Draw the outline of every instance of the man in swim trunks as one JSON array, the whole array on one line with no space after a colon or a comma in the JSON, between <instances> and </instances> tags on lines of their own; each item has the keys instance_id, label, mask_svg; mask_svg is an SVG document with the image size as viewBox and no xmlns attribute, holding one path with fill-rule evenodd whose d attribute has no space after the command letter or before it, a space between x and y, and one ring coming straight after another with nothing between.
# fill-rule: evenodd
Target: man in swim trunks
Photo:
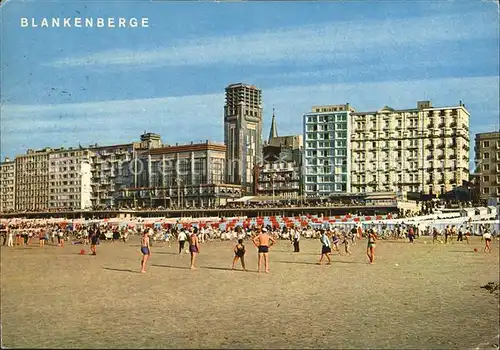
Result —
<instances>
[{"instance_id":1,"label":"man in swim trunks","mask_svg":"<svg viewBox=\"0 0 500 350\"><path fill-rule=\"evenodd\" d=\"M269 274L269 247L276 243L277 241L267 233L267 229L264 227L260 233L257 236L253 238L253 242L258 249L258 272L260 273L261 268L263 259L265 262L265 272Z\"/></svg>"},{"instance_id":2,"label":"man in swim trunks","mask_svg":"<svg viewBox=\"0 0 500 350\"><path fill-rule=\"evenodd\" d=\"M190 268L192 269L196 269L195 264L197 254L199 254L199 250L198 237L196 232L194 232L190 235L189 239L190 243L189 244L189 249L191 256L191 264Z\"/></svg>"},{"instance_id":3,"label":"man in swim trunks","mask_svg":"<svg viewBox=\"0 0 500 350\"><path fill-rule=\"evenodd\" d=\"M141 273L145 273L146 271L146 263L150 256L151 256L150 241L147 230L144 230L143 234L141 238L141 251L143 255L143 257L141 261Z\"/></svg>"}]
</instances>

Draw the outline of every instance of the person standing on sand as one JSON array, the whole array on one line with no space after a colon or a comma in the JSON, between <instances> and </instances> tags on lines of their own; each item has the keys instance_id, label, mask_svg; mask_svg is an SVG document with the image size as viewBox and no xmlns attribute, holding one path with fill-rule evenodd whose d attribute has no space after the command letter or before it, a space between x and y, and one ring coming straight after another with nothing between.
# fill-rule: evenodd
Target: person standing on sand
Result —
<instances>
[{"instance_id":1,"label":"person standing on sand","mask_svg":"<svg viewBox=\"0 0 500 350\"><path fill-rule=\"evenodd\" d=\"M95 229L92 229L90 233L91 249L91 255L96 255L96 248L98 241L99 231Z\"/></svg>"},{"instance_id":2,"label":"person standing on sand","mask_svg":"<svg viewBox=\"0 0 500 350\"><path fill-rule=\"evenodd\" d=\"M58 246L62 247L63 249L64 245L64 233L62 229L59 229L58 234L58 238L59 242Z\"/></svg>"},{"instance_id":3,"label":"person standing on sand","mask_svg":"<svg viewBox=\"0 0 500 350\"><path fill-rule=\"evenodd\" d=\"M491 247L491 239L492 235L488 232L485 232L483 236L483 237L485 241L485 245L484 252L488 251L490 253L492 252Z\"/></svg>"},{"instance_id":4,"label":"person standing on sand","mask_svg":"<svg viewBox=\"0 0 500 350\"><path fill-rule=\"evenodd\" d=\"M432 242L433 244L437 241L441 243L443 242L439 239L439 232L435 226L433 229L432 235L433 239Z\"/></svg>"},{"instance_id":5,"label":"person standing on sand","mask_svg":"<svg viewBox=\"0 0 500 350\"><path fill-rule=\"evenodd\" d=\"M233 260L232 269L233 271L236 263L240 258L242 266L245 272L247 270L245 266L244 256L246 251L245 248L245 246L243 244L243 239L239 238L238 243L235 247L234 250L235 256Z\"/></svg>"},{"instance_id":6,"label":"person standing on sand","mask_svg":"<svg viewBox=\"0 0 500 350\"><path fill-rule=\"evenodd\" d=\"M466 230L465 235L466 243L469 244L470 244L470 240L471 232L470 227L467 227Z\"/></svg>"},{"instance_id":7,"label":"person standing on sand","mask_svg":"<svg viewBox=\"0 0 500 350\"><path fill-rule=\"evenodd\" d=\"M8 236L7 245L8 247L12 247L14 246L13 237L14 234L12 229L8 228L7 235Z\"/></svg>"},{"instance_id":8,"label":"person standing on sand","mask_svg":"<svg viewBox=\"0 0 500 350\"><path fill-rule=\"evenodd\" d=\"M294 252L300 252L300 231L298 230L293 229L292 228L291 233L294 236L291 236L293 240Z\"/></svg>"},{"instance_id":9,"label":"person standing on sand","mask_svg":"<svg viewBox=\"0 0 500 350\"><path fill-rule=\"evenodd\" d=\"M463 229L461 225L458 229L457 243L458 241L462 242L463 240Z\"/></svg>"},{"instance_id":10,"label":"person standing on sand","mask_svg":"<svg viewBox=\"0 0 500 350\"><path fill-rule=\"evenodd\" d=\"M195 231L190 236L190 240L189 249L191 256L191 264L190 268L192 269L196 269L195 264L197 255L200 253L199 246L198 237Z\"/></svg>"},{"instance_id":11,"label":"person standing on sand","mask_svg":"<svg viewBox=\"0 0 500 350\"><path fill-rule=\"evenodd\" d=\"M448 238L450 235L450 231L451 231L448 225L447 225L445 229L445 244L449 243L448 242Z\"/></svg>"},{"instance_id":12,"label":"person standing on sand","mask_svg":"<svg viewBox=\"0 0 500 350\"><path fill-rule=\"evenodd\" d=\"M258 249L258 272L259 274L262 266L262 262L264 259L265 267L265 273L269 273L269 248L276 243L276 240L271 236L267 234L267 229L263 228L261 232L259 232L257 236L253 238L253 243Z\"/></svg>"},{"instance_id":13,"label":"person standing on sand","mask_svg":"<svg viewBox=\"0 0 500 350\"><path fill-rule=\"evenodd\" d=\"M347 233L344 233L343 240L342 244L344 245L345 253L347 255L351 255L350 249L349 248L350 244L350 240Z\"/></svg>"},{"instance_id":14,"label":"person standing on sand","mask_svg":"<svg viewBox=\"0 0 500 350\"><path fill-rule=\"evenodd\" d=\"M414 230L412 226L411 225L409 229L408 238L410 243L414 243L414 236L415 238Z\"/></svg>"},{"instance_id":15,"label":"person standing on sand","mask_svg":"<svg viewBox=\"0 0 500 350\"><path fill-rule=\"evenodd\" d=\"M368 258L369 256L370 264L374 264L375 250L375 248L377 236L374 230L370 230L369 232L368 230L368 237L367 254Z\"/></svg>"},{"instance_id":16,"label":"person standing on sand","mask_svg":"<svg viewBox=\"0 0 500 350\"><path fill-rule=\"evenodd\" d=\"M141 251L143 255L143 257L141 261L141 273L146 273L146 264L150 256L151 256L150 241L147 230L144 230L143 235L141 239Z\"/></svg>"},{"instance_id":17,"label":"person standing on sand","mask_svg":"<svg viewBox=\"0 0 500 350\"><path fill-rule=\"evenodd\" d=\"M320 266L325 255L328 261L327 265L331 265L331 259L329 255L330 255L331 251L331 244L329 239L325 231L322 228L321 232L320 241L322 244L321 256L319 261L318 263Z\"/></svg>"},{"instance_id":18,"label":"person standing on sand","mask_svg":"<svg viewBox=\"0 0 500 350\"><path fill-rule=\"evenodd\" d=\"M454 225L453 224L450 230L450 243L453 244L453 241L454 237L457 233L456 226Z\"/></svg>"},{"instance_id":19,"label":"person standing on sand","mask_svg":"<svg viewBox=\"0 0 500 350\"><path fill-rule=\"evenodd\" d=\"M183 254L182 253L184 249L185 241L187 240L187 236L183 228L179 233L178 235L179 247L179 254Z\"/></svg>"},{"instance_id":20,"label":"person standing on sand","mask_svg":"<svg viewBox=\"0 0 500 350\"><path fill-rule=\"evenodd\" d=\"M43 248L45 243L45 233L43 229L40 229L39 234L39 244L40 248Z\"/></svg>"},{"instance_id":21,"label":"person standing on sand","mask_svg":"<svg viewBox=\"0 0 500 350\"><path fill-rule=\"evenodd\" d=\"M0 230L3 241L2 246L5 246L7 241L7 227L1 224L0 225Z\"/></svg>"}]
</instances>

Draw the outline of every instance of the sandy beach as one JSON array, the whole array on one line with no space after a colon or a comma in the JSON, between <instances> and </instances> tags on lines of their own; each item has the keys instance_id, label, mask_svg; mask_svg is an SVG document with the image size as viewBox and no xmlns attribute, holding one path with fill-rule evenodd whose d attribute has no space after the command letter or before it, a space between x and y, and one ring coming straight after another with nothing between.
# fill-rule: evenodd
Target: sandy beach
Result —
<instances>
[{"instance_id":1,"label":"sandy beach","mask_svg":"<svg viewBox=\"0 0 500 350\"><path fill-rule=\"evenodd\" d=\"M209 242L201 245L197 271L189 271L189 255L177 255L177 244L154 244L146 275L139 273L141 256L138 236L127 242L105 242L98 246L98 256L88 256L88 247L68 244L63 248L48 246L42 249L35 243L28 247L1 248L1 312L3 347L10 348L441 348L491 348L492 344L498 344L499 322L498 297L479 287L499 280L499 258L498 241L493 241L493 254L482 254L483 245L476 236L470 245L463 243L432 245L429 238L419 238L416 243L380 241L377 245L376 265L369 265L365 253L366 241L358 242L352 249L352 256L333 255L332 266L318 266L320 241L302 240L300 253L292 253L292 245L286 240L271 248L271 274L257 274L257 253L250 242L246 242L248 272L231 270L233 242ZM87 249L87 255L78 255L82 248Z\"/></svg>"}]
</instances>

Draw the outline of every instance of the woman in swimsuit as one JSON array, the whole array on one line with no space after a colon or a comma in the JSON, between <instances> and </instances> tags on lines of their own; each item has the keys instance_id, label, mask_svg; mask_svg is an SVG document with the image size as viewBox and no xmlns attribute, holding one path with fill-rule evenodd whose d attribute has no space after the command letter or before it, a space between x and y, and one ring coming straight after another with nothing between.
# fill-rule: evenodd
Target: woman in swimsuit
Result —
<instances>
[{"instance_id":1,"label":"woman in swimsuit","mask_svg":"<svg viewBox=\"0 0 500 350\"><path fill-rule=\"evenodd\" d=\"M367 256L368 256L370 260L370 264L374 264L375 248L375 244L377 237L377 236L374 230L370 230L368 233L368 237Z\"/></svg>"},{"instance_id":2,"label":"woman in swimsuit","mask_svg":"<svg viewBox=\"0 0 500 350\"><path fill-rule=\"evenodd\" d=\"M190 268L192 269L196 269L195 264L197 254L199 254L199 251L198 238L196 233L192 233L190 237L190 244L189 249L191 256L191 264Z\"/></svg>"},{"instance_id":3,"label":"woman in swimsuit","mask_svg":"<svg viewBox=\"0 0 500 350\"><path fill-rule=\"evenodd\" d=\"M491 239L492 235L488 232L486 232L483 236L483 237L485 241L485 245L484 252L488 251L490 253L492 252L491 247Z\"/></svg>"},{"instance_id":4,"label":"woman in swimsuit","mask_svg":"<svg viewBox=\"0 0 500 350\"><path fill-rule=\"evenodd\" d=\"M146 271L146 264L151 254L149 238L147 230L144 230L143 235L141 239L141 251L143 255L143 257L141 261L141 273L145 273Z\"/></svg>"},{"instance_id":5,"label":"woman in swimsuit","mask_svg":"<svg viewBox=\"0 0 500 350\"><path fill-rule=\"evenodd\" d=\"M241 263L244 270L245 271L247 271L245 265L244 257L245 253L245 247L243 244L243 239L239 239L237 244L234 249L235 256L233 260L232 269L233 270L234 270L236 262L239 260L237 259L241 259Z\"/></svg>"}]
</instances>

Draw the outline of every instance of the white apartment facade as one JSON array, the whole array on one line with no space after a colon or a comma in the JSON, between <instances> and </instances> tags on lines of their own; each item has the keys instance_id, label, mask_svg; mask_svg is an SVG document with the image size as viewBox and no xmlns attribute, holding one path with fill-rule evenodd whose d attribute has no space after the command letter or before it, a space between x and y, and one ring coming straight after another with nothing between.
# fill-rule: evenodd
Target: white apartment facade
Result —
<instances>
[{"instance_id":1,"label":"white apartment facade","mask_svg":"<svg viewBox=\"0 0 500 350\"><path fill-rule=\"evenodd\" d=\"M60 149L54 150L49 155L49 175L50 179L49 188L49 210L60 209L91 209L91 159L93 152L87 149L76 149L70 148L68 149Z\"/></svg>"},{"instance_id":2,"label":"white apartment facade","mask_svg":"<svg viewBox=\"0 0 500 350\"><path fill-rule=\"evenodd\" d=\"M313 106L311 112L304 114L303 119L304 133L303 142L304 156L303 192L306 197L324 197L336 193L345 193L351 191L350 172L351 161L350 145L351 135L349 119L351 114L355 111L349 104L341 105Z\"/></svg>"},{"instance_id":3,"label":"white apartment facade","mask_svg":"<svg viewBox=\"0 0 500 350\"><path fill-rule=\"evenodd\" d=\"M16 178L15 173L15 161L6 158L5 161L0 163L0 212L3 213L15 210L15 182Z\"/></svg>"},{"instance_id":4,"label":"white apartment facade","mask_svg":"<svg viewBox=\"0 0 500 350\"><path fill-rule=\"evenodd\" d=\"M385 191L404 192L418 192L428 194L440 194L450 191L469 179L469 124L470 114L461 102L459 106L441 107L432 107L431 101L419 101L415 109L396 110L386 106L378 111L353 113L350 120L351 140L351 180L352 192L356 193Z\"/></svg>"}]
</instances>

